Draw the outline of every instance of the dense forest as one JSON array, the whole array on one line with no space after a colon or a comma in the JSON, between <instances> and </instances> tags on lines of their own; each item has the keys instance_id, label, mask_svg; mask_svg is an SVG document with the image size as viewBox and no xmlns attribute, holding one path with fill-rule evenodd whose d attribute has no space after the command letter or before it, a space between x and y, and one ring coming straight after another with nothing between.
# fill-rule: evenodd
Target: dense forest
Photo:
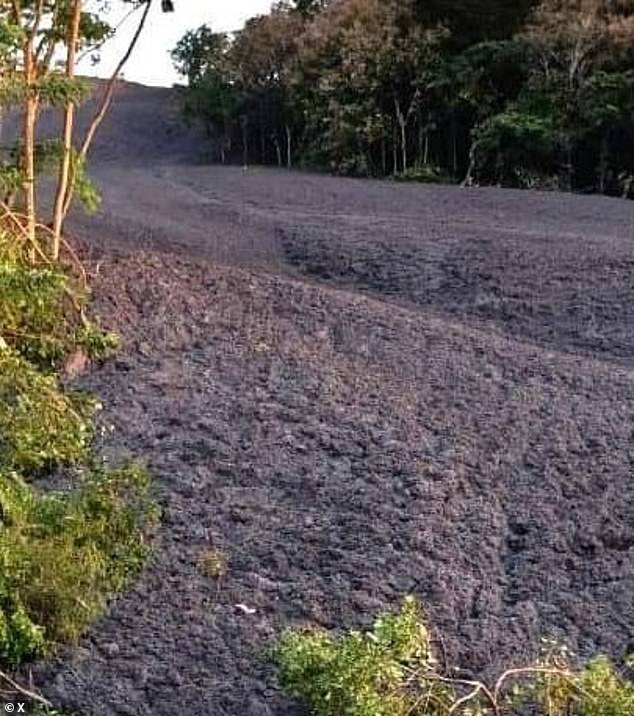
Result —
<instances>
[{"instance_id":1,"label":"dense forest","mask_svg":"<svg viewBox=\"0 0 634 716\"><path fill-rule=\"evenodd\" d=\"M252 18L236 34L218 33L205 26L186 34L173 52L174 62L189 82L184 94L185 113L193 120L204 122L216 161L301 166L351 175L598 192L626 197L634 196L634 0L458 0L296 0L275 5L269 14Z\"/></svg>"}]
</instances>

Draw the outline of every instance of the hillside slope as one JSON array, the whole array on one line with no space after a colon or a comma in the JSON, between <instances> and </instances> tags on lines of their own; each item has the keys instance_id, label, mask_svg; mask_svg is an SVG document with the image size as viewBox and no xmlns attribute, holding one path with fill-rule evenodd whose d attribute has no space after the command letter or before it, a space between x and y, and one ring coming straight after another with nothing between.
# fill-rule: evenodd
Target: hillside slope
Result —
<instances>
[{"instance_id":1,"label":"hillside slope","mask_svg":"<svg viewBox=\"0 0 634 716\"><path fill-rule=\"evenodd\" d=\"M123 355L86 375L81 384L102 395L116 433L103 444L109 454L119 445L150 464L165 513L153 560L135 588L93 629L77 650L62 652L57 661L37 668L45 693L58 704L102 716L182 713L241 716L293 713L293 707L278 692L263 652L277 633L289 625L308 622L329 627L359 625L411 592L421 597L452 661L475 674L490 675L504 663L520 663L535 654L543 635L563 640L584 657L602 651L617 659L634 649L634 204L600 198L388 184L265 170L211 167L197 163L198 145L192 135L166 132L175 120L169 92L126 87L97 147L93 170L104 191L104 207L97 217L74 216L70 228L92 247L98 311L127 339ZM201 552L220 548L229 558L228 575L219 583L196 567Z\"/></svg>"}]
</instances>

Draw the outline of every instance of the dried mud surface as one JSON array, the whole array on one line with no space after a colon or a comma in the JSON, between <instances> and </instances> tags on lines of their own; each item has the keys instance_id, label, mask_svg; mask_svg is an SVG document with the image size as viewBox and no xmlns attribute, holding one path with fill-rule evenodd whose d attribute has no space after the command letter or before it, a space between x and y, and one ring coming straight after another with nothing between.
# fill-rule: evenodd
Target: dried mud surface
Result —
<instances>
[{"instance_id":1,"label":"dried mud surface","mask_svg":"<svg viewBox=\"0 0 634 716\"><path fill-rule=\"evenodd\" d=\"M75 216L72 230L90 245L100 266L95 285L96 311L125 337L126 348L117 359L93 369L79 381L104 399L104 422L115 427L102 449L118 457L132 454L148 461L164 513L153 559L132 589L116 603L79 646L36 668L35 679L56 705L97 715L285 716L302 712L278 692L265 651L280 630L293 625L360 626L410 593L420 596L450 661L478 675L491 675L503 663L520 664L535 654L542 636L563 640L582 656L603 652L617 659L634 649L634 204L598 198L388 184L251 169L205 167L196 162L197 142L180 134L158 91L132 87L120 101L98 153L93 173L104 185L104 211L91 219ZM223 550L230 563L222 581L206 576L197 565L199 555L211 549ZM150 114L156 141L127 146L123 130Z\"/></svg>"}]
</instances>

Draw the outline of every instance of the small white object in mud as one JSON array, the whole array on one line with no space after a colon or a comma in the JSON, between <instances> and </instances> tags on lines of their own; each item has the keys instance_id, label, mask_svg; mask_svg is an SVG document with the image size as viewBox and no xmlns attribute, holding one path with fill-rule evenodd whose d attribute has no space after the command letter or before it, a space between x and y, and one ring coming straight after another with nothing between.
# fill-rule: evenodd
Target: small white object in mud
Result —
<instances>
[{"instance_id":1,"label":"small white object in mud","mask_svg":"<svg viewBox=\"0 0 634 716\"><path fill-rule=\"evenodd\" d=\"M256 613L256 609L248 607L247 605L240 603L235 605L236 609L237 609L247 615L252 615Z\"/></svg>"}]
</instances>

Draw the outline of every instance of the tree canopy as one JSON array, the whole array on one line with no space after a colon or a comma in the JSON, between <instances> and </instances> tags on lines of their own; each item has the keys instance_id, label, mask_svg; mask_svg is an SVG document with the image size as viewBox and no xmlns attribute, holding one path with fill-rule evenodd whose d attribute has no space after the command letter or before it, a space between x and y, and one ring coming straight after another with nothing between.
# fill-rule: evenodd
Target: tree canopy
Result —
<instances>
[{"instance_id":1,"label":"tree canopy","mask_svg":"<svg viewBox=\"0 0 634 716\"><path fill-rule=\"evenodd\" d=\"M173 53L177 68L189 79L183 102L190 117L203 121L220 159L318 167L349 174L565 188L629 195L634 177L634 117L632 113L632 73L634 66L634 0L426 0L334 0L318 2L297 1L275 5L269 14L251 18L237 34L215 33L207 26L186 34Z\"/></svg>"}]
</instances>

